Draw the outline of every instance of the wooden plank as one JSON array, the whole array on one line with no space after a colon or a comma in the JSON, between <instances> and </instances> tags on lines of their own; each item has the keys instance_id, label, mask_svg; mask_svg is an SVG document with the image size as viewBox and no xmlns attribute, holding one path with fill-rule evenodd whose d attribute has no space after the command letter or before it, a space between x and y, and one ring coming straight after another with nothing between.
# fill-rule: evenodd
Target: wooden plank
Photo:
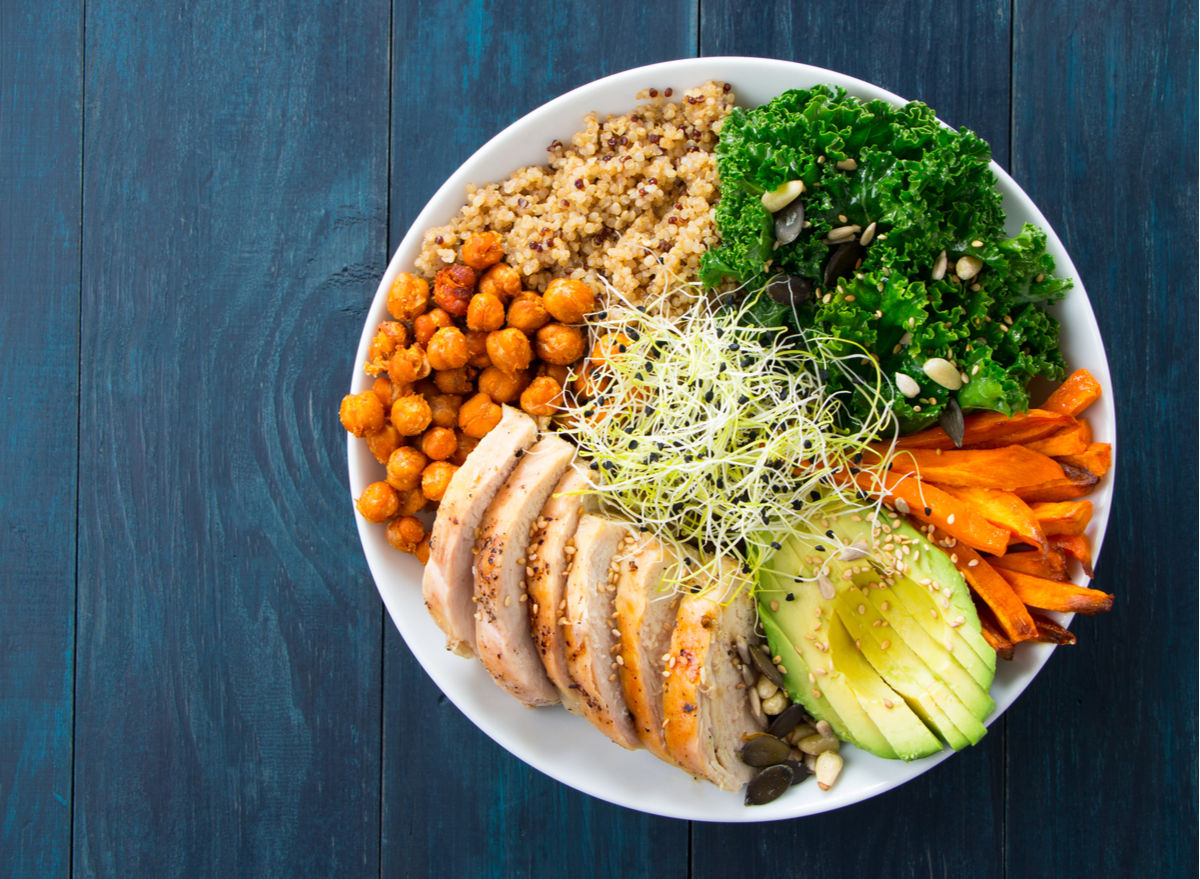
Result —
<instances>
[{"instance_id":1,"label":"wooden plank","mask_svg":"<svg viewBox=\"0 0 1200 879\"><path fill-rule=\"evenodd\" d=\"M581 871L598 875L685 877L688 825L616 808L566 788L515 760L479 731L439 694L388 623L386 656L383 802L383 876L545 876L561 874L572 857L588 859ZM394 248L419 210L448 175L491 136L543 102L595 78L639 65L695 54L695 0L672 0L654 5L611 4L600 17L592 6L556 3L493 4L476 1L462 4L394 3L393 161L390 246ZM422 759L412 760L412 748L421 748Z\"/></svg>"},{"instance_id":2,"label":"wooden plank","mask_svg":"<svg viewBox=\"0 0 1200 879\"><path fill-rule=\"evenodd\" d=\"M378 871L381 612L355 537L337 403L345 389L366 303L385 264L389 13L381 4L340 0L266 5L215 0L183 14L174 4L97 0L86 5L87 99L84 180L82 451L74 870L76 876L370 876Z\"/></svg>"},{"instance_id":3,"label":"wooden plank","mask_svg":"<svg viewBox=\"0 0 1200 879\"><path fill-rule=\"evenodd\" d=\"M789 59L853 75L930 106L950 125L972 129L991 142L995 159L1003 166L1008 160L1009 21L1006 7L980 3L865 2L853 4L761 4L707 0L702 4L701 53L705 55L759 55ZM717 877L735 871L758 875L1002 876L1003 717L981 743L902 787L861 804L823 816L768 825L694 825L692 853L694 878Z\"/></svg>"},{"instance_id":4,"label":"wooden plank","mask_svg":"<svg viewBox=\"0 0 1200 879\"><path fill-rule=\"evenodd\" d=\"M1114 512L1094 585L1117 596L1112 615L1074 621L1078 645L1057 652L1048 668L1010 712L1008 859L1011 875L1046 874L1049 851L1055 876L1132 875L1192 876L1196 873L1197 719L1195 465L1197 361L1197 132L1196 7L1195 3L1093 4L1073 2L1015 5L1013 173L1062 236L1091 295L1112 368L1118 427ZM1105 828L1132 827L1131 832L1107 832Z\"/></svg>"},{"instance_id":5,"label":"wooden plank","mask_svg":"<svg viewBox=\"0 0 1200 879\"><path fill-rule=\"evenodd\" d=\"M0 851L8 876L67 877L70 867L71 734L73 702L79 339L79 256L82 66L82 4L76 0L53 0L42 4L0 6L0 266L0 371L6 389L0 397L0 486L0 556L5 576L0 601Z\"/></svg>"}]
</instances>

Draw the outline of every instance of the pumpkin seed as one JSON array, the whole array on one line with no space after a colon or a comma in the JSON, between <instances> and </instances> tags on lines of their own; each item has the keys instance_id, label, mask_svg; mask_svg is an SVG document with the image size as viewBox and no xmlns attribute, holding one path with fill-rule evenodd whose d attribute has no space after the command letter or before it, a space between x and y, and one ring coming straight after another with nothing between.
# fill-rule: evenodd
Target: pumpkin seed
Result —
<instances>
[{"instance_id":1,"label":"pumpkin seed","mask_svg":"<svg viewBox=\"0 0 1200 879\"><path fill-rule=\"evenodd\" d=\"M792 769L793 773L793 777L792 784L793 786L802 782L812 776L813 772L802 762L794 760L789 760L782 764Z\"/></svg>"},{"instance_id":2,"label":"pumpkin seed","mask_svg":"<svg viewBox=\"0 0 1200 879\"><path fill-rule=\"evenodd\" d=\"M774 216L774 231L777 242L781 245L789 244L797 238L805 224L805 214L803 202L797 199L778 211Z\"/></svg>"},{"instance_id":3,"label":"pumpkin seed","mask_svg":"<svg viewBox=\"0 0 1200 879\"><path fill-rule=\"evenodd\" d=\"M946 406L939 415L939 424L954 443L957 448L962 447L965 430L963 414L956 397L950 396Z\"/></svg>"},{"instance_id":4,"label":"pumpkin seed","mask_svg":"<svg viewBox=\"0 0 1200 879\"><path fill-rule=\"evenodd\" d=\"M739 757L746 765L754 767L764 767L776 765L790 758L792 750L788 744L771 735L764 735L756 737L744 745L739 752Z\"/></svg>"},{"instance_id":5,"label":"pumpkin seed","mask_svg":"<svg viewBox=\"0 0 1200 879\"><path fill-rule=\"evenodd\" d=\"M780 672L771 661L771 659L758 650L750 650L751 655L759 669L769 680L779 688L785 688L785 682Z\"/></svg>"},{"instance_id":6,"label":"pumpkin seed","mask_svg":"<svg viewBox=\"0 0 1200 879\"><path fill-rule=\"evenodd\" d=\"M793 276L784 275L775 277L768 283L767 292L771 299L777 303L788 307L797 308L805 304L812 295L813 287L812 282L807 279Z\"/></svg>"},{"instance_id":7,"label":"pumpkin seed","mask_svg":"<svg viewBox=\"0 0 1200 879\"><path fill-rule=\"evenodd\" d=\"M849 240L838 247L833 253L825 267L824 278L824 284L827 289L835 286L837 281L851 276L859 259L864 255L865 249L855 240ZM858 230L857 226L840 228ZM834 234L830 232L831 240Z\"/></svg>"},{"instance_id":8,"label":"pumpkin seed","mask_svg":"<svg viewBox=\"0 0 1200 879\"><path fill-rule=\"evenodd\" d=\"M779 764L765 769L754 777L748 785L744 801L746 806L764 805L777 799L790 788L794 781L795 774L790 766L783 764Z\"/></svg>"},{"instance_id":9,"label":"pumpkin seed","mask_svg":"<svg viewBox=\"0 0 1200 879\"><path fill-rule=\"evenodd\" d=\"M768 730L770 734L781 739L789 734L805 717L805 708L799 703L795 703L775 718Z\"/></svg>"}]
</instances>

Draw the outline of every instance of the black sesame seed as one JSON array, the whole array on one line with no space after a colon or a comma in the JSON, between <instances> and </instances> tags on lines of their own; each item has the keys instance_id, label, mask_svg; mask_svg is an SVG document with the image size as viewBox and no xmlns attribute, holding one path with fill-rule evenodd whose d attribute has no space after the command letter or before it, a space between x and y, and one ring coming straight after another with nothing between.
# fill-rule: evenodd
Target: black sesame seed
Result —
<instances>
[{"instance_id":1,"label":"black sesame seed","mask_svg":"<svg viewBox=\"0 0 1200 879\"><path fill-rule=\"evenodd\" d=\"M803 449L807 450L811 449L812 445L811 440L803 440Z\"/></svg>"},{"instance_id":2,"label":"black sesame seed","mask_svg":"<svg viewBox=\"0 0 1200 879\"><path fill-rule=\"evenodd\" d=\"M714 392L711 388L704 394L704 399L706 403L711 403L714 398Z\"/></svg>"},{"instance_id":3,"label":"black sesame seed","mask_svg":"<svg viewBox=\"0 0 1200 879\"><path fill-rule=\"evenodd\" d=\"M770 545L772 549L777 551L782 548L780 543L774 540Z\"/></svg>"},{"instance_id":4,"label":"black sesame seed","mask_svg":"<svg viewBox=\"0 0 1200 879\"><path fill-rule=\"evenodd\" d=\"M793 509L798 510L796 511L803 509L804 503L802 499L793 500L791 505Z\"/></svg>"},{"instance_id":5,"label":"black sesame seed","mask_svg":"<svg viewBox=\"0 0 1200 879\"><path fill-rule=\"evenodd\" d=\"M927 506L924 509L924 513L927 517L931 515L932 513L932 508Z\"/></svg>"},{"instance_id":6,"label":"black sesame seed","mask_svg":"<svg viewBox=\"0 0 1200 879\"><path fill-rule=\"evenodd\" d=\"M595 470L599 470L600 466L598 462L593 461L590 465L590 469Z\"/></svg>"},{"instance_id":7,"label":"black sesame seed","mask_svg":"<svg viewBox=\"0 0 1200 879\"><path fill-rule=\"evenodd\" d=\"M863 459L863 453L859 452L854 456L853 460L854 464L858 465L862 463Z\"/></svg>"},{"instance_id":8,"label":"black sesame seed","mask_svg":"<svg viewBox=\"0 0 1200 879\"><path fill-rule=\"evenodd\" d=\"M738 404L742 406L748 404L749 400L748 396L744 395L740 395L738 399Z\"/></svg>"},{"instance_id":9,"label":"black sesame seed","mask_svg":"<svg viewBox=\"0 0 1200 879\"><path fill-rule=\"evenodd\" d=\"M813 548L817 551L820 552L825 552L825 548L823 545L818 544Z\"/></svg>"},{"instance_id":10,"label":"black sesame seed","mask_svg":"<svg viewBox=\"0 0 1200 879\"><path fill-rule=\"evenodd\" d=\"M814 490L810 492L810 501L815 503L815 502L819 501L820 497L820 493Z\"/></svg>"},{"instance_id":11,"label":"black sesame seed","mask_svg":"<svg viewBox=\"0 0 1200 879\"><path fill-rule=\"evenodd\" d=\"M636 330L631 327L627 329L627 334L630 339L635 342L640 340L640 333Z\"/></svg>"},{"instance_id":12,"label":"black sesame seed","mask_svg":"<svg viewBox=\"0 0 1200 879\"><path fill-rule=\"evenodd\" d=\"M638 440L630 440L628 447L631 449L636 449L638 446Z\"/></svg>"},{"instance_id":13,"label":"black sesame seed","mask_svg":"<svg viewBox=\"0 0 1200 879\"><path fill-rule=\"evenodd\" d=\"M790 602L795 600L795 594L790 592L786 595L785 600Z\"/></svg>"},{"instance_id":14,"label":"black sesame seed","mask_svg":"<svg viewBox=\"0 0 1200 879\"><path fill-rule=\"evenodd\" d=\"M515 457L518 458L522 457L524 455L525 451L524 449L517 449L515 453Z\"/></svg>"}]
</instances>

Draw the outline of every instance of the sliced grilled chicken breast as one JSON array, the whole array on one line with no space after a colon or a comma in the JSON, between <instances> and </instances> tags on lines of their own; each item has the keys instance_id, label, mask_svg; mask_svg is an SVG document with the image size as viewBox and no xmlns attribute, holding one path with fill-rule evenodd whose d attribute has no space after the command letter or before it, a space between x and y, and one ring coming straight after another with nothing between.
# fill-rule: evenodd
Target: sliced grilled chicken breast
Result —
<instances>
[{"instance_id":1,"label":"sliced grilled chicken breast","mask_svg":"<svg viewBox=\"0 0 1200 879\"><path fill-rule=\"evenodd\" d=\"M581 465L577 463L567 469L544 506L535 524L537 529L532 542L538 547L537 558L526 562L532 572L527 579L533 640L549 678L557 686L564 707L576 714L582 713L578 687L571 678L567 663L563 626L559 624L566 611L565 588L570 555L575 552L574 538L581 514L591 510L594 505L592 496L583 493L591 487Z\"/></svg>"},{"instance_id":2,"label":"sliced grilled chicken breast","mask_svg":"<svg viewBox=\"0 0 1200 879\"><path fill-rule=\"evenodd\" d=\"M547 500L575 455L575 446L557 436L546 436L526 451L489 506L483 518L476 546L475 596L477 604L475 631L477 654L496 683L528 707L552 705L560 702L559 691L549 678L533 642L526 586L528 565L540 555L534 527Z\"/></svg>"},{"instance_id":3,"label":"sliced grilled chicken breast","mask_svg":"<svg viewBox=\"0 0 1200 879\"><path fill-rule=\"evenodd\" d=\"M680 766L726 790L737 790L754 776L755 770L743 764L737 754L746 736L764 729L753 713L742 675L739 639L754 650L761 639L755 634L756 614L749 583L738 574L734 562L727 563L719 583L701 583L702 593L685 595L680 601L663 690L663 711L667 719L664 734L666 748Z\"/></svg>"},{"instance_id":4,"label":"sliced grilled chicken breast","mask_svg":"<svg viewBox=\"0 0 1200 879\"><path fill-rule=\"evenodd\" d=\"M516 453L532 445L537 435L536 424L527 414L504 405L501 421L481 441L454 475L442 499L430 536L430 556L423 575L423 597L431 616L447 637L447 649L469 658L475 651L474 555L475 531L495 494L518 463Z\"/></svg>"},{"instance_id":5,"label":"sliced grilled chicken breast","mask_svg":"<svg viewBox=\"0 0 1200 879\"><path fill-rule=\"evenodd\" d=\"M626 549L625 541L629 534L627 525L588 514L581 516L575 535L575 549L566 583L566 612L562 620L568 668L573 681L578 685L584 714L599 729L620 746L632 750L642 747L632 718L625 704L618 673L619 666L616 655L619 633L615 626L615 597L618 572L618 553Z\"/></svg>"},{"instance_id":6,"label":"sliced grilled chicken breast","mask_svg":"<svg viewBox=\"0 0 1200 879\"><path fill-rule=\"evenodd\" d=\"M668 547L653 538L643 536L620 563L615 603L619 633L620 679L625 702L633 718L638 736L647 749L664 761L675 762L666 748L663 730L663 672L670 649L680 598L673 590L658 591L666 572L675 568L676 562Z\"/></svg>"}]
</instances>

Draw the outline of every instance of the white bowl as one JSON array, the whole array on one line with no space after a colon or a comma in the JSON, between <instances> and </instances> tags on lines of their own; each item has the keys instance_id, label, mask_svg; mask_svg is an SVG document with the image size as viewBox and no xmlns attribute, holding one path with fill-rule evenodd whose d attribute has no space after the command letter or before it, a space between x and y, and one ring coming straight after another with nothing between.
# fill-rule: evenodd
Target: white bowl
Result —
<instances>
[{"instance_id":1,"label":"white bowl","mask_svg":"<svg viewBox=\"0 0 1200 879\"><path fill-rule=\"evenodd\" d=\"M884 760L845 746L845 770L828 793L807 782L767 806L745 808L741 794L721 791L657 760L646 751L625 752L584 721L560 708L529 710L496 687L478 661L460 659L445 650L445 639L422 605L421 568L414 558L397 552L386 543L383 528L358 518L359 531L367 560L386 608L411 650L445 695L484 732L521 760L567 785L603 800L652 814L688 820L742 822L785 819L821 813L875 796L922 774L953 754L952 750L912 763ZM637 91L648 87L686 89L710 79L732 83L740 106L756 106L787 89L832 83L865 100L880 99L903 105L904 100L871 84L835 72L795 63L759 58L717 57L672 61L622 72L580 87L540 107L495 136L449 177L417 218L396 251L379 286L363 332L355 362L362 365L376 325L387 318L386 294L396 274L412 268L425 229L446 223L465 202L465 186L504 179L520 166L544 162L545 146L555 139L568 141L588 112L621 114L633 110ZM1095 318L1075 268L1060 241L1036 206L1006 173L993 163L1012 235L1028 220L1044 228L1060 275L1074 278L1076 286L1053 311L1062 322L1062 349L1070 368L1087 367L1107 393L1088 413L1097 441L1115 443L1115 421L1108 364ZM988 722L996 720L1031 682L1054 650L1049 644L1022 644L1013 662L1000 662L992 693L998 707ZM369 483L383 478L381 468L361 440L348 441L350 485L356 498ZM1096 510L1088 533L1097 554L1108 519L1113 483L1110 476L1090 498ZM359 368L351 378L354 393L369 388L369 378Z\"/></svg>"}]
</instances>

